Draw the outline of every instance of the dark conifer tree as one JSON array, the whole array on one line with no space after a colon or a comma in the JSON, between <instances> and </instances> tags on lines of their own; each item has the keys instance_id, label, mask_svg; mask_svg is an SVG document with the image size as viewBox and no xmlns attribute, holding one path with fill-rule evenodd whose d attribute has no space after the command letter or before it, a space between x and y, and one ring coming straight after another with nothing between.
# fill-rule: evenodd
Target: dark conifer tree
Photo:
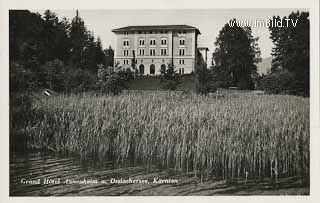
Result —
<instances>
[{"instance_id":1,"label":"dark conifer tree","mask_svg":"<svg viewBox=\"0 0 320 203\"><path fill-rule=\"evenodd\" d=\"M279 16L274 16L272 20L277 21L282 21L283 27L270 26L269 29L271 33L271 37L270 37L274 44L274 48L272 50L272 72L274 73L281 70L286 70L293 74L295 79L292 83L291 88L295 90L295 94L301 94L307 96L309 95L309 70L310 72L309 51L310 30L309 19L309 12L301 12L297 11L292 13L287 17L280 18Z\"/></svg>"},{"instance_id":2,"label":"dark conifer tree","mask_svg":"<svg viewBox=\"0 0 320 203\"><path fill-rule=\"evenodd\" d=\"M253 89L254 85L252 77L256 72L257 68L256 64L260 61L260 51L257 44L258 38L254 38L250 27L230 26L231 22L237 19L233 19L223 27L218 36L215 43L216 48L213 54L213 58L215 66L219 69L224 69L231 78L230 85L236 86L240 89Z\"/></svg>"}]
</instances>

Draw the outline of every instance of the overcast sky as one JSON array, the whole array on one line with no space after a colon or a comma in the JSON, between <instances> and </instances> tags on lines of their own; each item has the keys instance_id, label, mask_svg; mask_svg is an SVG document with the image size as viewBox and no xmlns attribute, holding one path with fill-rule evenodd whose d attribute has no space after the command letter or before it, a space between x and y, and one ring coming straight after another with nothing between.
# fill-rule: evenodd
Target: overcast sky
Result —
<instances>
[{"instance_id":1,"label":"overcast sky","mask_svg":"<svg viewBox=\"0 0 320 203\"><path fill-rule=\"evenodd\" d=\"M197 27L200 30L201 34L198 42L199 46L209 47L208 61L211 60L212 51L214 50L214 42L220 30L230 19L235 18L238 20L247 20L252 22L256 20L263 20L271 18L273 15L288 16L294 9L235 9L221 10L223 9L215 10L212 9L208 10L146 10L79 10L79 14L83 19L88 29L94 32L95 37L99 36L101 38L104 48L107 48L110 44L113 48L115 45L115 35L110 31L113 29L125 26L134 25L158 25L181 24L185 24ZM261 54L262 58L270 57L271 55L272 42L269 38L270 34L266 27L262 27L258 28L252 28L254 37L259 37L258 44L261 50ZM59 16L60 20L63 16L70 20L75 16L76 10L51 10ZM44 13L44 10L31 10L34 12Z\"/></svg>"}]
</instances>

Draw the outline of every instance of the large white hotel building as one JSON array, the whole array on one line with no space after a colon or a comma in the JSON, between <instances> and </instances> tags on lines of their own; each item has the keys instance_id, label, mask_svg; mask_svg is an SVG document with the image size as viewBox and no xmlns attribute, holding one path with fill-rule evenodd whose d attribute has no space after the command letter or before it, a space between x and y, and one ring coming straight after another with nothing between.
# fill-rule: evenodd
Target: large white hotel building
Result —
<instances>
[{"instance_id":1,"label":"large white hotel building","mask_svg":"<svg viewBox=\"0 0 320 203\"><path fill-rule=\"evenodd\" d=\"M140 74L145 75L159 75L161 69L167 68L168 64L173 63L177 71L181 74L188 74L194 71L196 64L201 56L201 52L206 55L208 48L197 48L197 39L200 32L198 28L187 25L150 25L148 26L128 26L112 30L116 36L116 43L114 57L114 63L124 67L131 67L134 59L136 67ZM202 59L206 60L207 56L203 56Z\"/></svg>"}]
</instances>

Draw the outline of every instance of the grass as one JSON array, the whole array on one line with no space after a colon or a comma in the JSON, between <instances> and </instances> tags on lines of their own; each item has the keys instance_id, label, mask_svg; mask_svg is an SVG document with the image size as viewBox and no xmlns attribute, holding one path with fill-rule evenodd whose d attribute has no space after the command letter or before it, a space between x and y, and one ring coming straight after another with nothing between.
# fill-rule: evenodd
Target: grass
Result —
<instances>
[{"instance_id":1,"label":"grass","mask_svg":"<svg viewBox=\"0 0 320 203\"><path fill-rule=\"evenodd\" d=\"M79 154L84 159L93 156L98 159L111 159L121 163L131 160L135 163L144 164L148 168L154 164L180 171L193 172L196 177L214 176L229 180L236 180L242 178L273 178L295 176L308 176L309 170L309 99L291 96L272 96L268 95L258 96L252 95L248 96L228 97L217 99L209 97L183 94L134 94L130 94L114 96L73 95L44 98L37 103L37 110L42 113L34 120L30 121L26 129L28 136L28 146L34 148L49 149L60 152L67 152Z\"/></svg>"}]
</instances>

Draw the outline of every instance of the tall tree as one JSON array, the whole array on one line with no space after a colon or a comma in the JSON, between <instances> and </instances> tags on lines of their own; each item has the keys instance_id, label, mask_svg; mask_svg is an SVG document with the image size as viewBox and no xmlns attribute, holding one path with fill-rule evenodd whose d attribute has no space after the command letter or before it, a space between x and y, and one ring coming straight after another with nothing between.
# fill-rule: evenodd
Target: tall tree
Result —
<instances>
[{"instance_id":1,"label":"tall tree","mask_svg":"<svg viewBox=\"0 0 320 203\"><path fill-rule=\"evenodd\" d=\"M70 64L79 68L84 69L86 64L85 63L85 57L88 41L88 32L83 20L79 15L78 9L76 12L76 16L72 19L70 30L70 40L71 44L70 55Z\"/></svg>"},{"instance_id":2,"label":"tall tree","mask_svg":"<svg viewBox=\"0 0 320 203\"><path fill-rule=\"evenodd\" d=\"M105 54L103 50L101 38L98 35L96 42L95 52L97 53L95 53L96 57L96 62L97 64L101 64L105 65L106 61L106 59Z\"/></svg>"},{"instance_id":3,"label":"tall tree","mask_svg":"<svg viewBox=\"0 0 320 203\"><path fill-rule=\"evenodd\" d=\"M105 63L107 67L111 67L114 66L114 51L110 45L109 48L108 48L104 50L106 61Z\"/></svg>"},{"instance_id":4,"label":"tall tree","mask_svg":"<svg viewBox=\"0 0 320 203\"><path fill-rule=\"evenodd\" d=\"M213 54L214 66L224 69L231 78L230 85L236 86L240 89L251 89L255 87L253 82L252 75L257 72L257 68L256 64L261 60L260 55L260 50L257 44L258 38L254 38L250 27L241 27L231 23L236 21L236 19L232 19L223 27L218 36L215 43L216 48Z\"/></svg>"},{"instance_id":5,"label":"tall tree","mask_svg":"<svg viewBox=\"0 0 320 203\"><path fill-rule=\"evenodd\" d=\"M45 61L50 61L56 59L62 60L66 63L69 57L70 45L68 35L69 24L67 20L65 18L61 21L59 21L59 20L55 13L51 12L50 10L46 10L43 17L44 21L43 38L44 45Z\"/></svg>"},{"instance_id":6,"label":"tall tree","mask_svg":"<svg viewBox=\"0 0 320 203\"><path fill-rule=\"evenodd\" d=\"M273 16L273 21L282 22L283 27L272 26L268 26L271 34L270 38L274 44L274 48L272 50L272 72L274 73L280 70L286 70L294 74L295 81L294 83L296 89L302 89L302 92L297 94L309 95L309 73L310 69L309 54L309 40L310 35L309 14L308 12L293 12L287 17L280 18L279 16Z\"/></svg>"}]
</instances>

